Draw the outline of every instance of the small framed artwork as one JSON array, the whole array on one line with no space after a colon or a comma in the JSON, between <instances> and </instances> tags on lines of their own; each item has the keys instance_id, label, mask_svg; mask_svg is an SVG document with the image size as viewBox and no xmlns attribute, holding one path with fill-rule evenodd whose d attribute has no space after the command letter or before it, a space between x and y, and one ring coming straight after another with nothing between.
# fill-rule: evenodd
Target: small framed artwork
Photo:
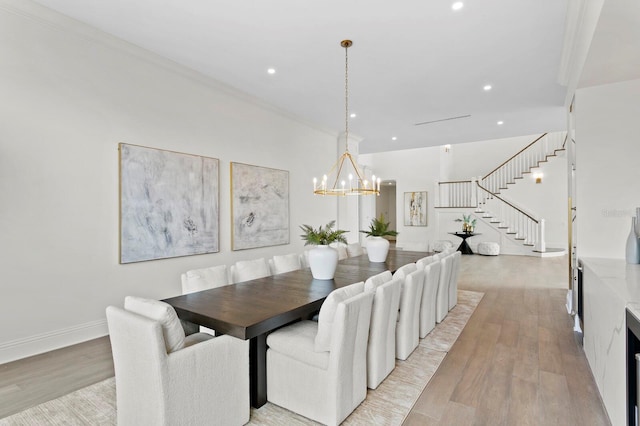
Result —
<instances>
[{"instance_id":1,"label":"small framed artwork","mask_svg":"<svg viewBox=\"0 0 640 426\"><path fill-rule=\"evenodd\" d=\"M121 143L119 147L120 187L120 264L182 256L219 252L219 159Z\"/></svg>"},{"instance_id":2,"label":"small framed artwork","mask_svg":"<svg viewBox=\"0 0 640 426\"><path fill-rule=\"evenodd\" d=\"M427 191L422 191L420 192L404 192L404 226L427 226Z\"/></svg>"},{"instance_id":3,"label":"small framed artwork","mask_svg":"<svg viewBox=\"0 0 640 426\"><path fill-rule=\"evenodd\" d=\"M239 163L231 162L231 206L232 228L232 250L241 250L254 248L288 244L290 239L289 218L289 171Z\"/></svg>"}]
</instances>

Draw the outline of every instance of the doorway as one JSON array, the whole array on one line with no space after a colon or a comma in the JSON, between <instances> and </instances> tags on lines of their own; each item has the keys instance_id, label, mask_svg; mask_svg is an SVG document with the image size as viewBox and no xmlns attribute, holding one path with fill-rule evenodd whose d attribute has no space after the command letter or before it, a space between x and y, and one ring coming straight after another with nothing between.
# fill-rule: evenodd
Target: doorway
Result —
<instances>
[{"instance_id":1,"label":"doorway","mask_svg":"<svg viewBox=\"0 0 640 426\"><path fill-rule=\"evenodd\" d=\"M384 221L390 223L389 230L397 231L396 198L396 180L386 180L381 182L380 189L380 196L376 198L376 217L380 218L380 214L384 215ZM395 242L396 238L395 236L384 237L393 242Z\"/></svg>"}]
</instances>

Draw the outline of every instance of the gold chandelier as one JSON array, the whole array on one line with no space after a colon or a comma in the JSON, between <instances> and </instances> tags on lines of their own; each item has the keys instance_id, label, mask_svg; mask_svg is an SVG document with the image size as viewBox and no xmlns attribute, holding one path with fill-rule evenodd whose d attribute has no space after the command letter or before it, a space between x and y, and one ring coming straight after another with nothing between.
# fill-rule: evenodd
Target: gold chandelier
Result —
<instances>
[{"instance_id":1,"label":"gold chandelier","mask_svg":"<svg viewBox=\"0 0 640 426\"><path fill-rule=\"evenodd\" d=\"M354 43L350 40L343 40L340 44L345 50L345 151L331 168L327 174L325 174L320 182L315 178L313 180L314 194L321 195L337 195L341 196L350 195L380 195L380 184L381 180L373 175L370 182L366 179L365 174L361 171L349 150L349 107L348 76L348 48Z\"/></svg>"}]
</instances>

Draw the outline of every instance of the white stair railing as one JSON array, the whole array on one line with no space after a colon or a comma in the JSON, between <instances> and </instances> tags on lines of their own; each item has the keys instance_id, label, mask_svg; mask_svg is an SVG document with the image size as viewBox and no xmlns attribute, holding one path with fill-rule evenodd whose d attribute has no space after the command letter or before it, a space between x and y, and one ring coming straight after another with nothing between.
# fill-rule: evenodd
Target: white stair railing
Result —
<instances>
[{"instance_id":1,"label":"white stair railing","mask_svg":"<svg viewBox=\"0 0 640 426\"><path fill-rule=\"evenodd\" d=\"M526 246L531 246L536 251L545 252L546 246L544 232L544 219L539 219L528 213L496 194L492 193L478 182L476 199L478 200L478 207L476 212L484 214L481 217L494 225L499 229L504 230L508 236L514 240L522 242Z\"/></svg>"},{"instance_id":2,"label":"white stair railing","mask_svg":"<svg viewBox=\"0 0 640 426\"><path fill-rule=\"evenodd\" d=\"M514 184L516 179L521 179L525 173L530 173L531 169L539 166L541 162L547 161L549 157L556 155L557 152L563 150L564 145L566 138L566 132L558 132L554 133L545 133L532 142L488 174L483 177L481 181L482 185L494 194L499 194L501 190L506 189L508 184Z\"/></svg>"}]
</instances>

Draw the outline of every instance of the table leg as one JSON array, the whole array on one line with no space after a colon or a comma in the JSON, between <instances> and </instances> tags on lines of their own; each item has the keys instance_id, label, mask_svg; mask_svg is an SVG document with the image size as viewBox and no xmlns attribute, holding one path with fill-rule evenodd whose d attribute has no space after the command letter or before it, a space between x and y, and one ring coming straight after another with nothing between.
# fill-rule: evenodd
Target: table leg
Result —
<instances>
[{"instance_id":1,"label":"table leg","mask_svg":"<svg viewBox=\"0 0 640 426\"><path fill-rule=\"evenodd\" d=\"M267 382L266 359L266 352L267 348L266 341L266 334L263 334L250 339L250 396L251 404L254 408L258 408L264 405L267 401Z\"/></svg>"},{"instance_id":2,"label":"table leg","mask_svg":"<svg viewBox=\"0 0 640 426\"><path fill-rule=\"evenodd\" d=\"M461 253L462 254L474 254L470 247L466 241L464 238L458 249Z\"/></svg>"}]
</instances>

